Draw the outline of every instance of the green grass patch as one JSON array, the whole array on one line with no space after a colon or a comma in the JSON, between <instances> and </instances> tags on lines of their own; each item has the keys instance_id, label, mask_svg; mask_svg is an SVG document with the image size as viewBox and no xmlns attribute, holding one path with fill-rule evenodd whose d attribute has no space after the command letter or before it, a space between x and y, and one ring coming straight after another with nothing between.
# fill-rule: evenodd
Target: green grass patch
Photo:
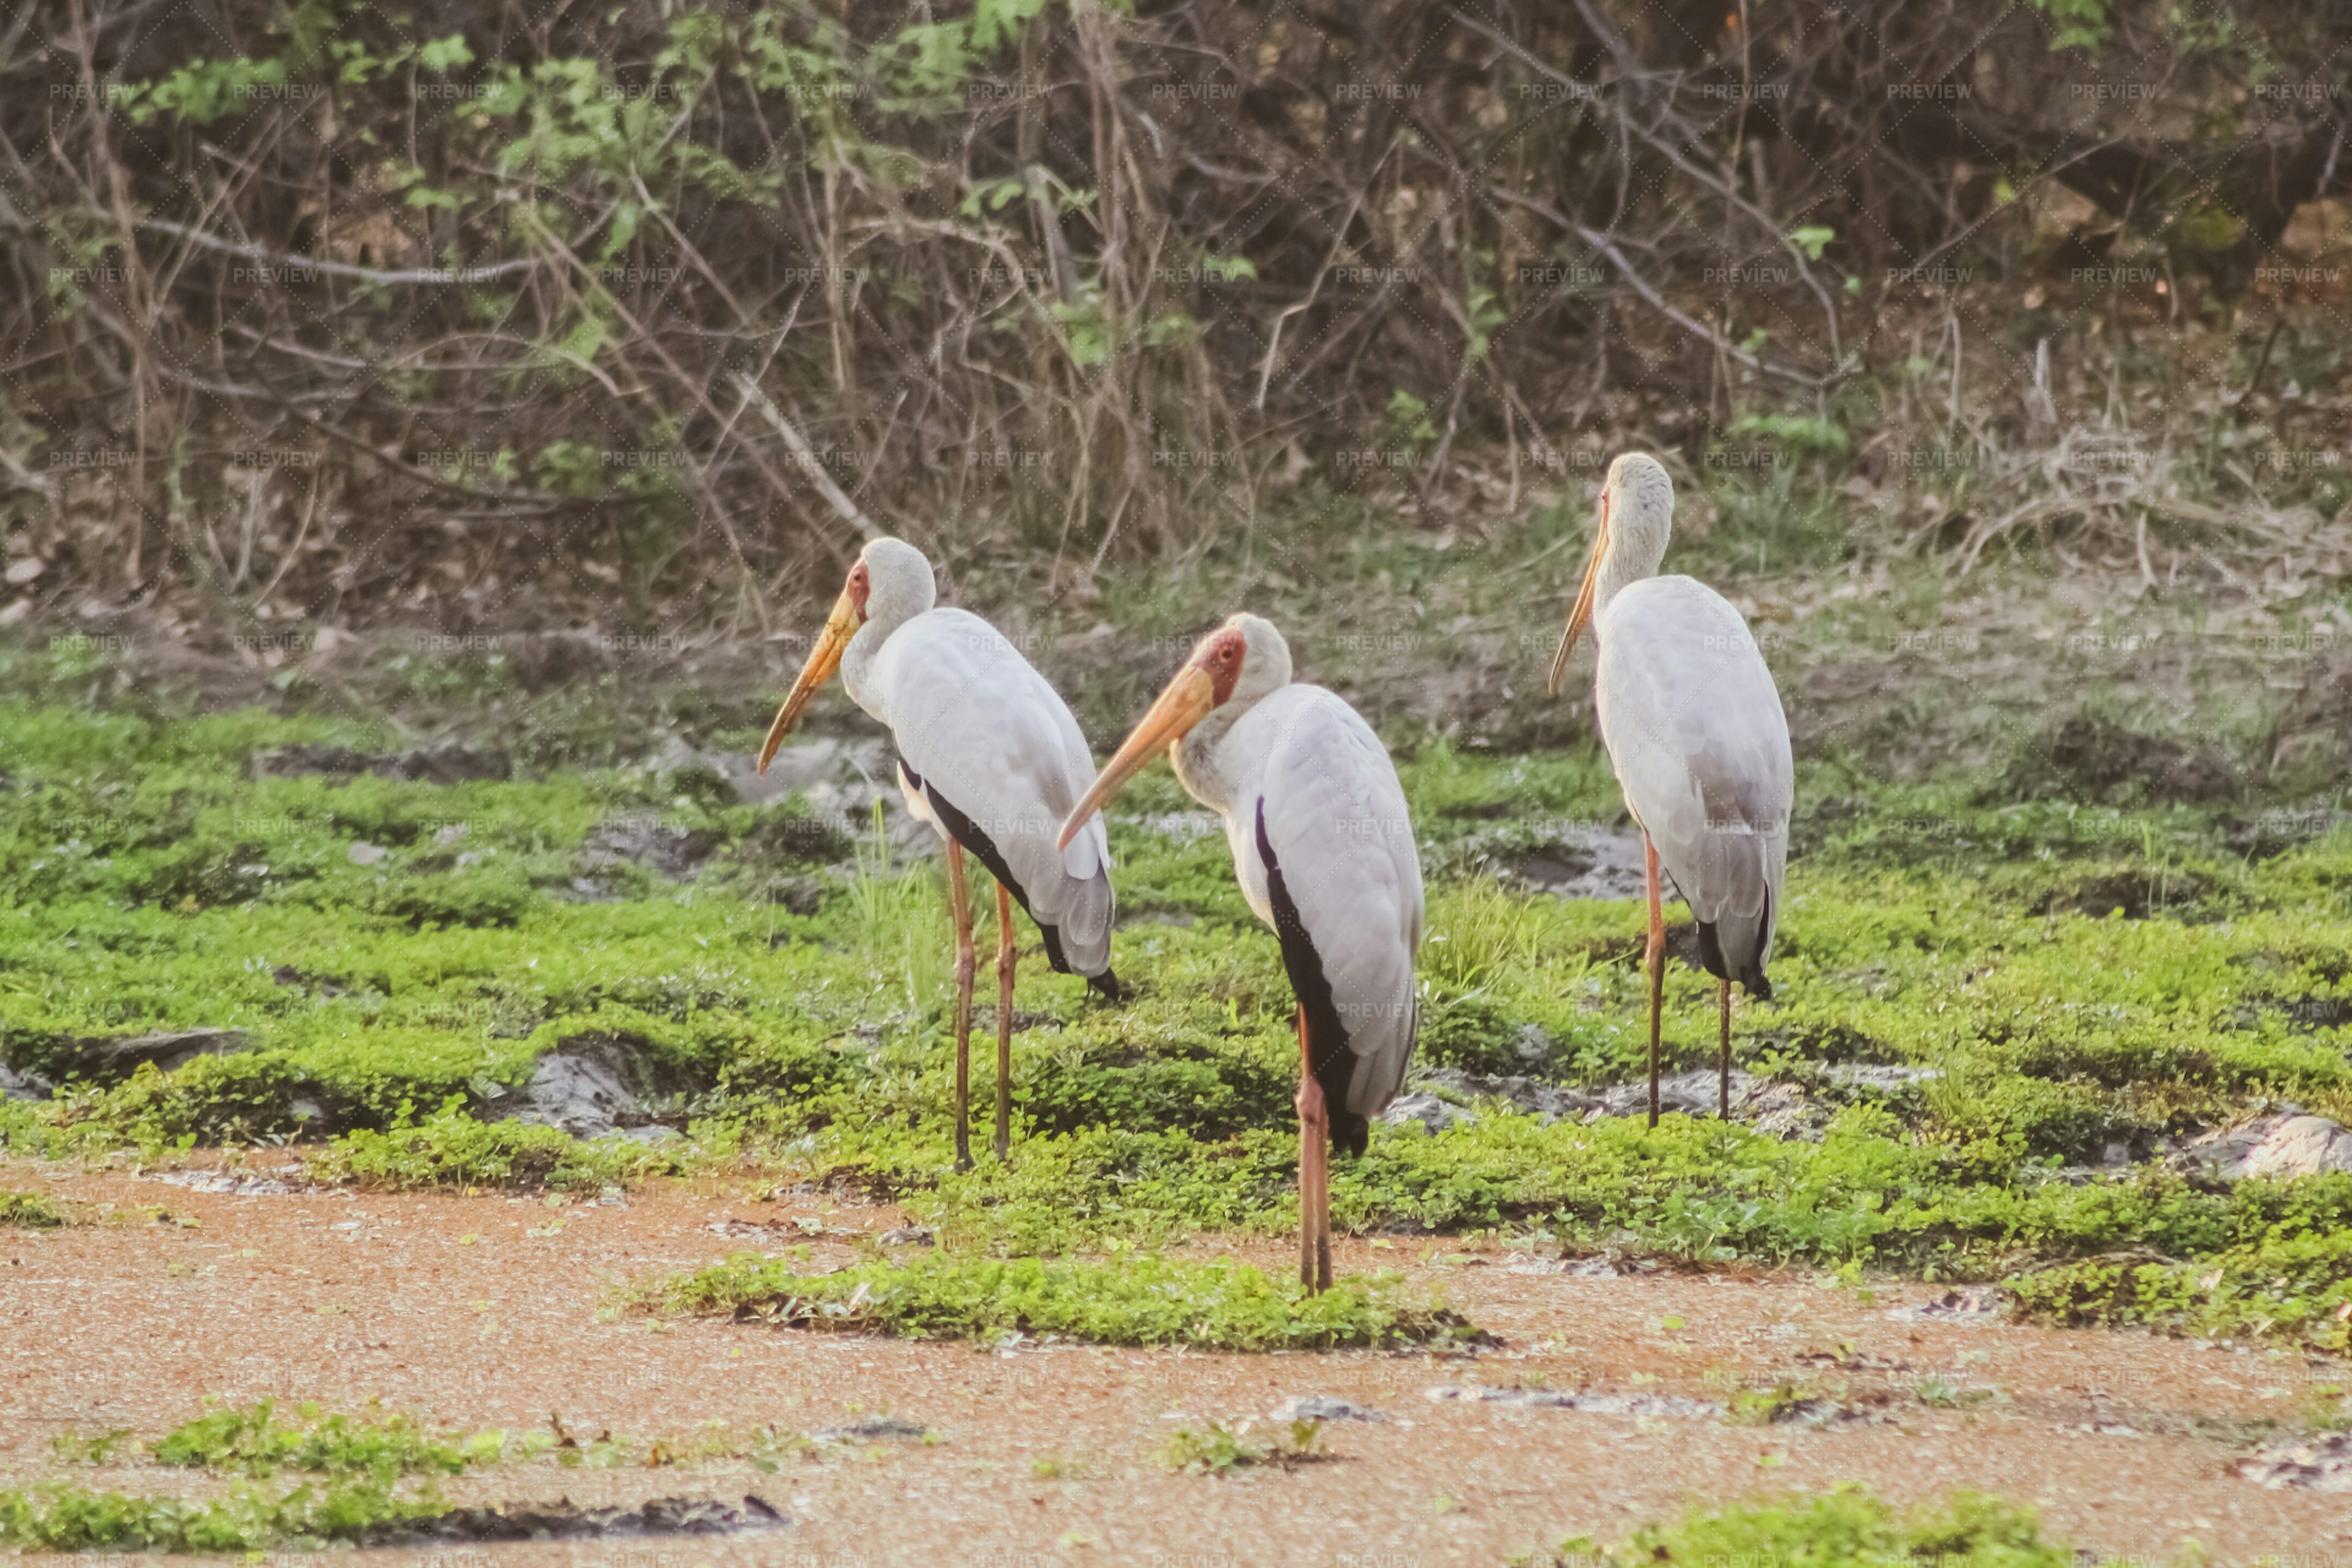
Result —
<instances>
[{"instance_id":1,"label":"green grass patch","mask_svg":"<svg viewBox=\"0 0 2352 1568\"><path fill-rule=\"evenodd\" d=\"M1324 1425L1318 1420L1304 1419L1288 1422L1286 1429L1262 1436L1219 1422L1211 1422L1202 1428L1180 1427L1162 1447L1160 1458L1171 1468L1186 1473L1210 1475L1222 1478L1241 1469L1255 1468L1289 1468L1324 1458L1319 1447Z\"/></svg>"},{"instance_id":2,"label":"green grass patch","mask_svg":"<svg viewBox=\"0 0 2352 1568\"><path fill-rule=\"evenodd\" d=\"M448 786L376 778L251 778L253 751L299 742L385 747L358 727L250 711L188 720L0 703L0 1062L61 1086L54 1100L0 1103L0 1148L54 1158L290 1142L317 1178L375 1187L586 1191L673 1172L719 1172L900 1202L957 1254L1068 1256L1294 1226L1294 1002L1275 941L1239 900L1224 842L1161 769L1139 777L1110 821L1125 912L1114 957L1133 994L1114 1007L1047 969L1026 925L1012 1056L1014 1158L955 1173L948 919L940 867L813 820L800 805L739 805L708 773L601 765ZM1772 1005L1739 1005L1732 1040L1738 1063L1803 1090L1818 1141L1682 1118L1542 1123L1461 1089L1475 1119L1438 1132L1376 1126L1368 1155L1334 1170L1335 1221L1353 1233L1511 1235L1638 1250L1704 1266L1740 1260L1981 1278L2123 1254L2222 1279L2248 1324L2303 1334L2342 1298L2315 1242L2263 1242L2253 1197L2192 1186L2155 1159L2166 1142L2268 1097L2352 1121L2352 834L2326 810L2254 815L2244 801L2174 800L2130 782L2175 755L2100 731L2082 761L2131 774L2109 790L2045 779L2024 797L2000 768L1900 784L1834 756L1805 763ZM1597 749L1501 757L1432 742L1398 751L1429 873L1423 1064L1583 1089L1638 1081L1646 1048L1640 903L1532 896L1496 874L1616 820L1616 782ZM586 1036L625 1048L686 1142L653 1148L504 1121L541 1056ZM652 815L709 853L690 879L588 864L592 843L618 815ZM163 1072L98 1067L87 1042L198 1026L241 1030L250 1048ZM1664 1043L1670 1069L1713 1064L1714 986L1680 963L1666 975ZM2044 1288L2085 1317L2182 1312L2179 1281L2135 1275L2122 1294L2086 1273ZM995 1084L984 1023L972 1080L973 1132L983 1145ZM2118 1147L2133 1163L2087 1176Z\"/></svg>"},{"instance_id":3,"label":"green grass patch","mask_svg":"<svg viewBox=\"0 0 2352 1568\"><path fill-rule=\"evenodd\" d=\"M595 1192L608 1185L625 1185L678 1168L675 1156L628 1139L582 1140L559 1129L517 1121L481 1121L452 1107L424 1121L381 1131L357 1130L305 1156L306 1172L314 1180L383 1191L498 1189Z\"/></svg>"},{"instance_id":4,"label":"green grass patch","mask_svg":"<svg viewBox=\"0 0 2352 1568\"><path fill-rule=\"evenodd\" d=\"M1739 1504L1717 1510L1695 1508L1680 1522L1645 1526L1620 1543L1604 1548L1588 1537L1566 1541L1550 1561L1578 1568L1654 1568L1666 1564L1699 1568L1732 1562L1803 1563L1809 1568L1906 1568L1924 1562L1965 1568L2073 1568L2074 1551L2046 1540L2032 1511L1994 1499L1963 1492L1942 1503L1899 1510L1858 1489L1843 1489L1810 1499Z\"/></svg>"},{"instance_id":5,"label":"green grass patch","mask_svg":"<svg viewBox=\"0 0 2352 1568\"><path fill-rule=\"evenodd\" d=\"M345 1479L278 1490L246 1483L223 1500L194 1500L148 1497L62 1483L0 1490L0 1542L36 1552L137 1551L194 1553L247 1552L364 1541L373 1531L441 1517L448 1505L429 1497L404 1498L372 1479Z\"/></svg>"},{"instance_id":6,"label":"green grass patch","mask_svg":"<svg viewBox=\"0 0 2352 1568\"><path fill-rule=\"evenodd\" d=\"M59 1229L69 1223L68 1215L53 1198L43 1193L28 1191L0 1191L0 1226L38 1230Z\"/></svg>"},{"instance_id":7,"label":"green grass patch","mask_svg":"<svg viewBox=\"0 0 2352 1568\"><path fill-rule=\"evenodd\" d=\"M2138 1325L2210 1337L2278 1337L2336 1354L2352 1352L2352 1176L2339 1173L2292 1183L2247 1183L2234 1194L2228 1241L2191 1258L2093 1257L2022 1273L2007 1280L2004 1287L2021 1316L2072 1325Z\"/></svg>"},{"instance_id":8,"label":"green grass patch","mask_svg":"<svg viewBox=\"0 0 2352 1568\"><path fill-rule=\"evenodd\" d=\"M1083 1260L999 1259L934 1253L912 1263L869 1262L825 1275L799 1274L789 1261L744 1258L660 1279L633 1293L639 1306L674 1315L716 1315L801 1327L992 1342L1017 1333L1112 1345L1164 1346L1246 1352L1459 1344L1477 1341L1480 1331L1437 1301L1412 1299L1398 1275L1346 1276L1328 1291L1313 1293L1234 1261L1179 1262L1150 1254L1101 1264Z\"/></svg>"},{"instance_id":9,"label":"green grass patch","mask_svg":"<svg viewBox=\"0 0 2352 1568\"><path fill-rule=\"evenodd\" d=\"M324 1414L314 1404L297 1406L290 1419L281 1415L275 1402L266 1401L246 1408L221 1407L180 1426L152 1446L152 1458L162 1465L207 1468L264 1479L286 1469L337 1477L364 1476L387 1488L398 1478L423 1475L450 1476L552 1446L553 1439L539 1433L517 1437L499 1428L467 1435L434 1431L399 1413L356 1417L341 1413Z\"/></svg>"}]
</instances>

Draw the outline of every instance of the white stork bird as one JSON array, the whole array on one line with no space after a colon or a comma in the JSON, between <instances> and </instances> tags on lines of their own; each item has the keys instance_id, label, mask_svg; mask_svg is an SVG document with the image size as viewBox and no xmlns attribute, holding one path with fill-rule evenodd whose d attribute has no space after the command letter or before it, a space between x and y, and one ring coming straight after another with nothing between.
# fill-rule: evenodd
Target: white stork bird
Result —
<instances>
[{"instance_id":1,"label":"white stork bird","mask_svg":"<svg viewBox=\"0 0 2352 1568\"><path fill-rule=\"evenodd\" d=\"M1766 973L1780 908L1794 789L1789 730L1774 681L1746 621L1727 599L1688 575L1656 576L1671 531L1675 491L1665 468L1647 454L1626 454L1614 459L1604 484L1591 562L1550 670L1549 689L1557 695L1573 647L1589 621L1597 639L1596 716L1627 806L1644 835L1648 911L1650 1125L1659 1117L1659 1043L1664 945L1659 874L1661 860L1695 916L1701 963L1718 982L1721 1114L1729 1116L1731 984L1736 977L1756 998L1772 996Z\"/></svg>"},{"instance_id":2,"label":"white stork bird","mask_svg":"<svg viewBox=\"0 0 2352 1568\"><path fill-rule=\"evenodd\" d=\"M937 608L933 569L920 550L886 537L865 546L766 738L758 761L762 773L817 689L838 669L850 698L894 734L898 781L914 815L932 825L945 842L956 942L956 1150L958 1169L969 1169L969 1055L975 958L962 853L969 849L996 879L999 930L995 1150L1000 1161L1009 1152L1010 1052L1015 957L1011 906L1015 900L1038 926L1052 969L1084 975L1090 987L1116 1001L1120 990L1108 961L1115 907L1107 834L1101 826L1055 841L1058 825L1087 786L1094 766L1083 732L1066 702L1008 640L985 621L963 609Z\"/></svg>"},{"instance_id":3,"label":"white stork bird","mask_svg":"<svg viewBox=\"0 0 2352 1568\"><path fill-rule=\"evenodd\" d=\"M1275 930L1297 1001L1303 1071L1296 1102L1300 1126L1301 1281L1312 1290L1330 1284L1328 1147L1360 1154L1368 1145L1369 1121L1394 1098L1412 1058L1418 1025L1414 965L1425 916L1421 870L1403 793L1387 752L1364 719L1330 690L1294 682L1287 644L1271 622L1243 613L1204 638L1066 818L1059 840L1066 846L1100 828L1097 813L1117 788L1165 750L1184 789L1223 817L1243 893L1252 910Z\"/></svg>"}]
</instances>

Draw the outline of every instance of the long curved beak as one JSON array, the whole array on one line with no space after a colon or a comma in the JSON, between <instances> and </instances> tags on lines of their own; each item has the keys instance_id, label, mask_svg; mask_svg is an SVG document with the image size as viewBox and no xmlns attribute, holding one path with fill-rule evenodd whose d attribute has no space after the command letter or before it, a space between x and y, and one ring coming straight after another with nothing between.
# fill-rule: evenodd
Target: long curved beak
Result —
<instances>
[{"instance_id":1,"label":"long curved beak","mask_svg":"<svg viewBox=\"0 0 2352 1568\"><path fill-rule=\"evenodd\" d=\"M763 775L773 756L818 689L835 673L859 622L856 606L845 588L834 605L802 669L771 726L758 757L757 771Z\"/></svg>"},{"instance_id":2,"label":"long curved beak","mask_svg":"<svg viewBox=\"0 0 2352 1568\"><path fill-rule=\"evenodd\" d=\"M1127 781L1179 742L1215 707L1213 679L1205 668L1189 663L1170 683L1102 771L1063 825L1056 844L1065 849L1087 823Z\"/></svg>"},{"instance_id":3,"label":"long curved beak","mask_svg":"<svg viewBox=\"0 0 2352 1568\"><path fill-rule=\"evenodd\" d=\"M1598 580L1610 543L1607 499L1604 495L1601 516L1597 524L1594 543L1584 579L1549 670L1549 692L1555 697L1559 693L1572 650L1592 616Z\"/></svg>"}]
</instances>

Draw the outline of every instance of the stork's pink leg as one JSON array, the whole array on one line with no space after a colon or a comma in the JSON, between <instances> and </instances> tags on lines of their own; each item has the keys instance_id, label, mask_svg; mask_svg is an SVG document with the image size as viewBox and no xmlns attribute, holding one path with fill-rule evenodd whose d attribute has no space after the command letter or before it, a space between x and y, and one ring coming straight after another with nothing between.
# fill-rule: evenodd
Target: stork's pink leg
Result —
<instances>
[{"instance_id":1,"label":"stork's pink leg","mask_svg":"<svg viewBox=\"0 0 2352 1568\"><path fill-rule=\"evenodd\" d=\"M1659 860L1654 842L1644 829L1645 868L1648 916L1648 933L1645 957L1649 984L1648 1126L1655 1128L1660 1119L1660 1047L1664 940L1661 903L1661 879Z\"/></svg>"},{"instance_id":2,"label":"stork's pink leg","mask_svg":"<svg viewBox=\"0 0 2352 1568\"><path fill-rule=\"evenodd\" d=\"M1001 882L995 890L999 935L997 961L998 994L994 1149L1001 1164L1009 1159L1010 1078L1011 1074L1010 1046L1012 1033L1016 957L1012 899L1007 889Z\"/></svg>"},{"instance_id":3,"label":"stork's pink leg","mask_svg":"<svg viewBox=\"0 0 2352 1568\"><path fill-rule=\"evenodd\" d=\"M1729 1079L1731 1068L1730 1029L1732 997L1730 978L1727 976L1719 979L1719 1114L1724 1121L1729 1120Z\"/></svg>"},{"instance_id":4,"label":"stork's pink leg","mask_svg":"<svg viewBox=\"0 0 2352 1568\"><path fill-rule=\"evenodd\" d=\"M972 1164L970 1150L968 1103L969 1089L969 1040L971 1026L973 986L976 964L972 925L961 847L950 838L947 846L950 900L956 937L955 1070L954 1141L957 1171L969 1171Z\"/></svg>"},{"instance_id":5,"label":"stork's pink leg","mask_svg":"<svg viewBox=\"0 0 2352 1568\"><path fill-rule=\"evenodd\" d=\"M1302 1066L1300 1085L1295 1101L1300 1123L1299 1195L1301 1215L1300 1266L1302 1285L1311 1292L1328 1289L1331 1281L1328 1205L1328 1121L1323 1089L1314 1073L1303 1006L1297 1016Z\"/></svg>"}]
</instances>

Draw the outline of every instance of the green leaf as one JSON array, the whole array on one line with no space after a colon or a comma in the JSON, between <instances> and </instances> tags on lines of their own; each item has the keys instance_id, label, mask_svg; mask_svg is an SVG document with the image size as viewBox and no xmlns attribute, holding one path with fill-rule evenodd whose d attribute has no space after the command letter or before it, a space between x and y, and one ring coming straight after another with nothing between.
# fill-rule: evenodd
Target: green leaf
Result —
<instances>
[{"instance_id":1,"label":"green leaf","mask_svg":"<svg viewBox=\"0 0 2352 1568\"><path fill-rule=\"evenodd\" d=\"M443 73L472 64L475 58L463 36L453 34L447 37L425 43L418 51L418 63L427 69Z\"/></svg>"}]
</instances>

